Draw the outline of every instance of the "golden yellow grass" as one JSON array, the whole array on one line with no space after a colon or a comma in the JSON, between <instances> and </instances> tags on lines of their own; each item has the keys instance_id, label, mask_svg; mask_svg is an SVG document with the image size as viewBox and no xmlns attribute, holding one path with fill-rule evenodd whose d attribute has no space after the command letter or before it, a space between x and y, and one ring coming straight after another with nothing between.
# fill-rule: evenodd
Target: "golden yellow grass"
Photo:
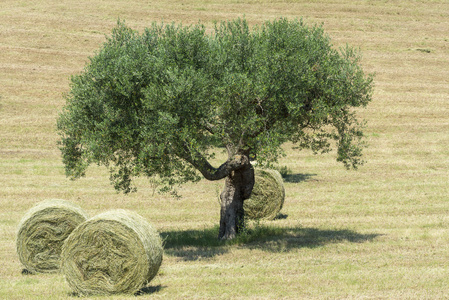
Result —
<instances>
[{"instance_id":1,"label":"golden yellow grass","mask_svg":"<svg viewBox=\"0 0 449 300\"><path fill-rule=\"evenodd\" d=\"M53 198L65 199L81 205L91 216L106 210L120 208L134 210L153 223L166 239L166 254L159 273L153 280L147 297L168 299L209 298L228 298L400 299L447 298L449 282L449 214L448 189L449 149L449 4L446 0L362 1L198 1L126 1L122 0L32 1L2 0L0 5L0 257L2 268L0 275L0 299L70 299L70 290L62 276L48 274L24 276L15 249L15 232L21 218L29 208L42 200ZM59 110L64 104L62 94L68 90L70 75L81 71L88 58L99 48L119 17L132 27L142 29L153 21L193 23L236 18L244 15L253 25L278 16L303 17L309 23L322 23L337 47L347 43L361 48L366 72L376 72L374 101L360 113L368 122L367 133L370 146L365 152L367 164L357 172L347 171L334 161L334 155L314 156L307 151L295 152L286 144L287 157L279 162L293 171L286 182L285 219L262 222L262 233L249 241L230 245L222 245L206 240L214 237L219 217L219 206L215 198L223 183L203 181L180 188L181 200L155 194L145 179L138 180L139 191L129 196L117 194L109 184L107 171L93 166L86 178L73 182L66 179L56 143L55 122Z\"/></svg>"}]
</instances>

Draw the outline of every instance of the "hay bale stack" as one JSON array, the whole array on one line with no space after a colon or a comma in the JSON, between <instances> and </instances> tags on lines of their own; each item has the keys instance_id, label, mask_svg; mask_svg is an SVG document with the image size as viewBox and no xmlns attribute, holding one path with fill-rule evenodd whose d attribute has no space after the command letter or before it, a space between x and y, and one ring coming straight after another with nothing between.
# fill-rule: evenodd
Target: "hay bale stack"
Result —
<instances>
[{"instance_id":1,"label":"hay bale stack","mask_svg":"<svg viewBox=\"0 0 449 300\"><path fill-rule=\"evenodd\" d=\"M61 256L61 269L70 287L79 295L106 295L124 293L134 293L149 283L157 273L161 264L163 251L162 242L159 234L143 217L130 211L122 210L113 210L96 216L88 220L75 229L64 244Z\"/></svg>"},{"instance_id":2,"label":"hay bale stack","mask_svg":"<svg viewBox=\"0 0 449 300\"><path fill-rule=\"evenodd\" d=\"M282 177L278 171L270 169L255 169L255 184L250 198L244 201L245 216L250 219L265 219L272 220L278 215L283 206L285 195L285 191Z\"/></svg>"},{"instance_id":3,"label":"hay bale stack","mask_svg":"<svg viewBox=\"0 0 449 300\"><path fill-rule=\"evenodd\" d=\"M19 224L16 241L16 247L19 259L25 267L27 271L32 273L39 272L45 272L49 273L58 271L60 264L60 255L62 246L65 240L76 227L87 219L86 213L78 206L72 203L62 200L55 199L43 201L32 208L24 215Z\"/></svg>"}]
</instances>

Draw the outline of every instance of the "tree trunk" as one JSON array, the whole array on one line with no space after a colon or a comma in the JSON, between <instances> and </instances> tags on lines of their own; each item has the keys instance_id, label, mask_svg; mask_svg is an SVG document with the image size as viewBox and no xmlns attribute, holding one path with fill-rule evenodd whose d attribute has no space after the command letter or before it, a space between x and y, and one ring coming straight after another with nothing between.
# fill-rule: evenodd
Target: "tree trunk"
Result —
<instances>
[{"instance_id":1,"label":"tree trunk","mask_svg":"<svg viewBox=\"0 0 449 300\"><path fill-rule=\"evenodd\" d=\"M248 164L236 170L232 171L230 175L226 177L224 189L220 196L221 202L219 239L224 240L233 239L237 234L241 232L245 224L244 218L243 201L249 198L254 185L254 170L248 160Z\"/></svg>"}]
</instances>

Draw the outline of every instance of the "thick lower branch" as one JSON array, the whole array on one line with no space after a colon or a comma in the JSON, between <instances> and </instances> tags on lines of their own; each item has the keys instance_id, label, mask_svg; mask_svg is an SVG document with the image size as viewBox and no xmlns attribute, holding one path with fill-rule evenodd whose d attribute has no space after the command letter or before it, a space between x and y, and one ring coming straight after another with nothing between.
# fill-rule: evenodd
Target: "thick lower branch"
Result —
<instances>
[{"instance_id":1,"label":"thick lower branch","mask_svg":"<svg viewBox=\"0 0 449 300\"><path fill-rule=\"evenodd\" d=\"M198 153L194 155L192 155L188 152L181 156L181 157L194 166L196 169L200 171L205 178L212 181L219 180L225 178L231 174L231 172L241 168L244 166L249 164L249 160L248 156L244 155L235 155L229 158L227 161L217 168L214 168L203 156Z\"/></svg>"}]
</instances>

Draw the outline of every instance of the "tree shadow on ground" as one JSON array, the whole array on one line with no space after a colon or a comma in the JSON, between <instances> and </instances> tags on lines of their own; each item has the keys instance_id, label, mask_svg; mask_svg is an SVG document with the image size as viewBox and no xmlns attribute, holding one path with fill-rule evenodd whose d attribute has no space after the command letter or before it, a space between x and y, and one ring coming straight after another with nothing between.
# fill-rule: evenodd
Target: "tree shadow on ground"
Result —
<instances>
[{"instance_id":1,"label":"tree shadow on ground","mask_svg":"<svg viewBox=\"0 0 449 300\"><path fill-rule=\"evenodd\" d=\"M167 254L179 257L186 261L193 261L216 256L228 252L225 248L226 243L218 240L218 227L214 227L208 229L200 230L172 231L162 232L161 236L164 242L164 250Z\"/></svg>"},{"instance_id":2,"label":"tree shadow on ground","mask_svg":"<svg viewBox=\"0 0 449 300\"><path fill-rule=\"evenodd\" d=\"M270 252L284 252L302 248L313 248L325 246L327 244L343 242L360 243L371 241L381 235L377 234L363 234L350 230L345 229L337 230L329 230L314 228L283 228L271 226L258 225L237 237L235 240L225 242L217 240L218 232L218 227L201 230L175 231L169 231L160 233L164 240L164 247L167 254L179 257L186 261L192 261L210 258L227 253L232 245L250 249L259 249Z\"/></svg>"},{"instance_id":3,"label":"tree shadow on ground","mask_svg":"<svg viewBox=\"0 0 449 300\"><path fill-rule=\"evenodd\" d=\"M307 173L303 174L304 173L300 173L296 174L286 174L282 175L284 181L290 183L298 183L310 180L313 177L318 175L316 174L311 174Z\"/></svg>"}]
</instances>

